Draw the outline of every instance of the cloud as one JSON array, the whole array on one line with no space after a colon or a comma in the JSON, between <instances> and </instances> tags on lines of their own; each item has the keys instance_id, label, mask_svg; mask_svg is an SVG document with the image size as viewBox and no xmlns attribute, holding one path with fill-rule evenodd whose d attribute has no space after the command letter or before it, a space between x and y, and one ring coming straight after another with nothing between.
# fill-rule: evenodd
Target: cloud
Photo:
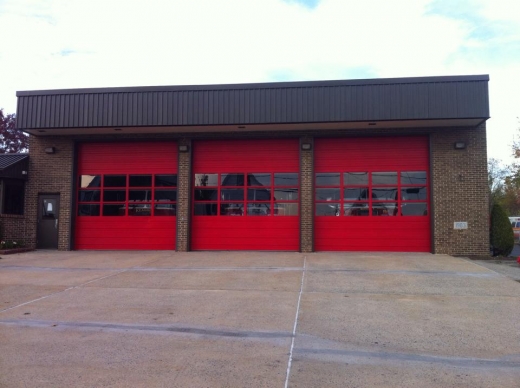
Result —
<instances>
[{"instance_id":1,"label":"cloud","mask_svg":"<svg viewBox=\"0 0 520 388\"><path fill-rule=\"evenodd\" d=\"M6 40L0 56L0 105L10 112L15 111L15 90L151 85L258 82L322 79L391 77L491 73L490 90L493 119L489 123L490 151L500 154L495 126L517 128L510 118L520 115L513 101L519 101L518 71L520 63L520 5L504 0L467 0L463 2L419 0L366 1L334 0L309 1L301 0L189 0L152 0L145 2L134 0L4 0L0 2L0 23L5 31L13 31L13 38Z\"/></svg>"}]
</instances>

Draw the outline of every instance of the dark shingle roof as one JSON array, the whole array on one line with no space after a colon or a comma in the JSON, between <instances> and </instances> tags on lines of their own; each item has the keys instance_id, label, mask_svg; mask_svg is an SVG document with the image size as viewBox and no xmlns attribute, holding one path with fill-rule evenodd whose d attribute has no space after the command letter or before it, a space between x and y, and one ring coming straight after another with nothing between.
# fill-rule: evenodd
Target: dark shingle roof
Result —
<instances>
[{"instance_id":1,"label":"dark shingle roof","mask_svg":"<svg viewBox=\"0 0 520 388\"><path fill-rule=\"evenodd\" d=\"M29 154L25 153L26 154L0 154L0 171L2 171L24 160L29 158Z\"/></svg>"}]
</instances>

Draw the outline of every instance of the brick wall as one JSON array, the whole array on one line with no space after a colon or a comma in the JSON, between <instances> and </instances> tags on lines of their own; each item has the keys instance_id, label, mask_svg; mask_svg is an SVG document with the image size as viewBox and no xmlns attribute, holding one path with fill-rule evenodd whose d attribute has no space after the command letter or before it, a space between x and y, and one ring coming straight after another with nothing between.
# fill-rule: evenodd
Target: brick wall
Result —
<instances>
[{"instance_id":1,"label":"brick wall","mask_svg":"<svg viewBox=\"0 0 520 388\"><path fill-rule=\"evenodd\" d=\"M28 179L26 186L25 215L27 219L26 232L27 243L29 247L35 248L37 243L37 224L38 194L60 194L60 202L58 234L58 250L69 250L71 227L70 223L71 215L71 196L74 146L73 139L55 136L45 137L29 136L29 147L30 151ZM44 150L49 147L55 147L55 154L46 154Z\"/></svg>"},{"instance_id":2,"label":"brick wall","mask_svg":"<svg viewBox=\"0 0 520 388\"><path fill-rule=\"evenodd\" d=\"M2 240L11 240L20 241L27 245L31 245L30 241L27 237L27 217L24 215L18 215L4 214L0 216L0 231Z\"/></svg>"},{"instance_id":3,"label":"brick wall","mask_svg":"<svg viewBox=\"0 0 520 388\"><path fill-rule=\"evenodd\" d=\"M187 252L190 248L190 226L191 214L190 210L191 196L191 141L187 139L180 139L177 146L188 146L188 152L178 152L178 176L177 199L177 231L176 250L182 252Z\"/></svg>"},{"instance_id":4,"label":"brick wall","mask_svg":"<svg viewBox=\"0 0 520 388\"><path fill-rule=\"evenodd\" d=\"M456 255L489 255L489 229L487 169L486 130L484 123L477 128L463 129L456 128L439 129L431 133L431 153L434 217L434 252ZM460 221L468 222L468 230L454 230L454 223ZM455 141L464 141L468 146L463 150L454 150Z\"/></svg>"},{"instance_id":5,"label":"brick wall","mask_svg":"<svg viewBox=\"0 0 520 388\"><path fill-rule=\"evenodd\" d=\"M300 218L300 252L313 252L314 248L314 162L314 155L313 138L309 136L305 136L300 139ZM311 144L311 150L301 150L301 144L305 143Z\"/></svg>"}]
</instances>

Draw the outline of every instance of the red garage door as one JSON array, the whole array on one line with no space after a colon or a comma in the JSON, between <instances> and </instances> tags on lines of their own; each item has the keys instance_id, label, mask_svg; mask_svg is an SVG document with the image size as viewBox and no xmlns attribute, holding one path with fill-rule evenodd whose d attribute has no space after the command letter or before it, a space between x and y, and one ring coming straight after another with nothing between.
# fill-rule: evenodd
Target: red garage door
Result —
<instances>
[{"instance_id":1,"label":"red garage door","mask_svg":"<svg viewBox=\"0 0 520 388\"><path fill-rule=\"evenodd\" d=\"M152 250L175 250L176 226L177 148L175 142L152 143L93 143L79 145L78 162L77 203L75 229L75 249L129 249Z\"/></svg>"},{"instance_id":2,"label":"red garage door","mask_svg":"<svg viewBox=\"0 0 520 388\"><path fill-rule=\"evenodd\" d=\"M382 137L372 138L316 139L315 147L315 249L321 251L401 251L430 252L429 146L428 137Z\"/></svg>"},{"instance_id":3,"label":"red garage door","mask_svg":"<svg viewBox=\"0 0 520 388\"><path fill-rule=\"evenodd\" d=\"M297 251L299 246L299 210L298 206L299 186L299 140L283 140L204 141L196 142L193 147L193 170L194 174L191 241L193 250L282 250Z\"/></svg>"}]
</instances>

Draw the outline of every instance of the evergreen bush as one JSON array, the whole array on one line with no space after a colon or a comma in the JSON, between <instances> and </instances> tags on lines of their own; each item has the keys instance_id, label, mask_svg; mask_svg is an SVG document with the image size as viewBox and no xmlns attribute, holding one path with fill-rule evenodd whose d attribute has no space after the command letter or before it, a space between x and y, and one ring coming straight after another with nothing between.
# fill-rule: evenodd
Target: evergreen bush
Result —
<instances>
[{"instance_id":1,"label":"evergreen bush","mask_svg":"<svg viewBox=\"0 0 520 388\"><path fill-rule=\"evenodd\" d=\"M494 204L492 208L491 219L490 240L493 251L493 255L508 256L514 248L514 236L511 223L504 209L498 204Z\"/></svg>"}]
</instances>

